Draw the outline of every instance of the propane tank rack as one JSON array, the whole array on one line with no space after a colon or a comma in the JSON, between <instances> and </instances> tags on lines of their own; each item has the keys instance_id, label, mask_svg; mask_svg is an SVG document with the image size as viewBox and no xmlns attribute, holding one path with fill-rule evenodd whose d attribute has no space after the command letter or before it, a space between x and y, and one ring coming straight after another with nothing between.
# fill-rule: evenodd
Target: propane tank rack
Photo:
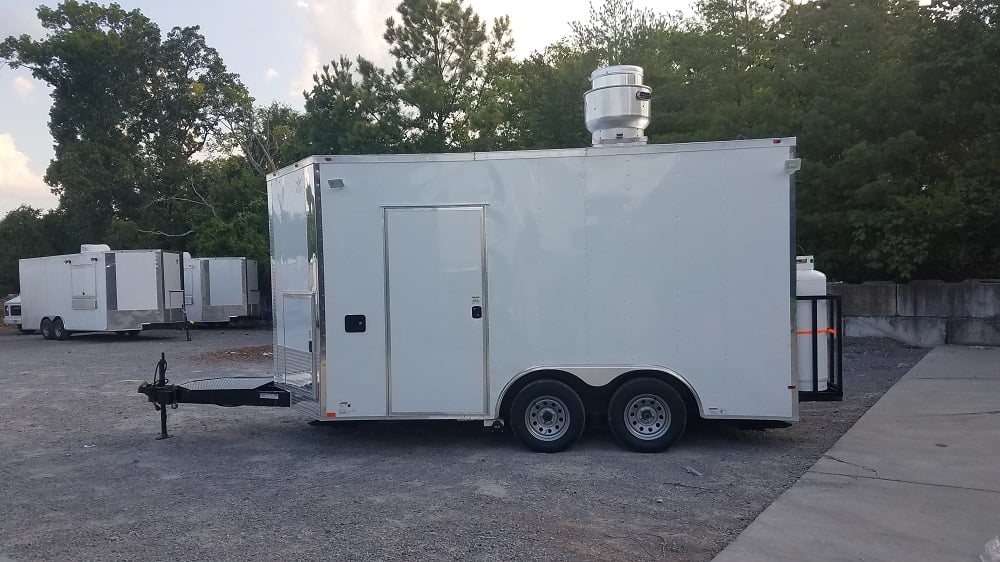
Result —
<instances>
[{"instance_id":1,"label":"propane tank rack","mask_svg":"<svg viewBox=\"0 0 1000 562\"><path fill-rule=\"evenodd\" d=\"M809 336L810 344L807 350L799 349L798 353L810 353L812 390L799 391L799 401L843 401L843 372L842 361L843 319L840 295L816 295L814 296L797 296L798 306L807 306L810 312L811 328L804 331ZM826 338L826 358L827 382L825 390L820 390L820 338ZM820 327L819 302L827 302L825 327Z\"/></svg>"}]
</instances>

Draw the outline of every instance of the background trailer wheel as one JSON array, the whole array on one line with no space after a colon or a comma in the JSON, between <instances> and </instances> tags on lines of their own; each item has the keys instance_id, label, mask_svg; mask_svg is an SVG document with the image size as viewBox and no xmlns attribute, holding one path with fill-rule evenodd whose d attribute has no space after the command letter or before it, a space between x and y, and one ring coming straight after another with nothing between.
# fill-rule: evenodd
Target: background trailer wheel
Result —
<instances>
[{"instance_id":1,"label":"background trailer wheel","mask_svg":"<svg viewBox=\"0 0 1000 562\"><path fill-rule=\"evenodd\" d=\"M69 334L65 328L62 319L56 316L52 323L52 339L60 341L66 340L69 336Z\"/></svg>"},{"instance_id":2,"label":"background trailer wheel","mask_svg":"<svg viewBox=\"0 0 1000 562\"><path fill-rule=\"evenodd\" d=\"M640 452L658 452L667 449L681 437L686 426L687 412L683 399L671 385L658 379L643 377L625 383L613 394L608 407L608 420L610 429L617 440L628 448Z\"/></svg>"},{"instance_id":3,"label":"background trailer wheel","mask_svg":"<svg viewBox=\"0 0 1000 562\"><path fill-rule=\"evenodd\" d=\"M564 383L553 380L539 380L529 384L519 391L511 404L508 420L514 433L522 443L532 450L549 453L563 451L577 441L583 430L585 422L584 405L577 393L569 386Z\"/></svg>"},{"instance_id":4,"label":"background trailer wheel","mask_svg":"<svg viewBox=\"0 0 1000 562\"><path fill-rule=\"evenodd\" d=\"M43 338L47 340L52 340L54 337L52 322L49 318L43 318L40 324L40 331Z\"/></svg>"}]
</instances>

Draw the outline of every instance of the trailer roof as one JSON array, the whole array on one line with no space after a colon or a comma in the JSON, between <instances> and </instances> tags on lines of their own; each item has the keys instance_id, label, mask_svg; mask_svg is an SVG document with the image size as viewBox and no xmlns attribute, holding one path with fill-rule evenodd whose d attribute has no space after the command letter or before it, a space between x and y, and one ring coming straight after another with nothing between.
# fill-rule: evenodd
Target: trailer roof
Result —
<instances>
[{"instance_id":1,"label":"trailer roof","mask_svg":"<svg viewBox=\"0 0 1000 562\"><path fill-rule=\"evenodd\" d=\"M363 163L370 162L395 163L439 161L444 162L513 159L546 158L590 156L596 157L615 155L748 149L753 148L773 147L794 148L796 144L796 137L776 137L774 138L666 144L649 144L645 145L629 144L594 147L535 150L415 154L320 155L311 156L266 175L268 179L281 176L310 164L331 163Z\"/></svg>"},{"instance_id":2,"label":"trailer roof","mask_svg":"<svg viewBox=\"0 0 1000 562\"><path fill-rule=\"evenodd\" d=\"M180 253L180 252L158 249L132 249L130 250L117 250L89 252L80 252L69 254L64 254L26 258L22 258L17 261L25 261L42 260L56 258L65 258L82 255L105 254L138 253L155 252Z\"/></svg>"}]
</instances>

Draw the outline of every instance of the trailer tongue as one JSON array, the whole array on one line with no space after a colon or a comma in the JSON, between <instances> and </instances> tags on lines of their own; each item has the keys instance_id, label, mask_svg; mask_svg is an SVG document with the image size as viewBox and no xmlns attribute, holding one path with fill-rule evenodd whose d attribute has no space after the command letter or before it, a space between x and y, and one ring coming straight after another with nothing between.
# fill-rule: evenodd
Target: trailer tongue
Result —
<instances>
[{"instance_id":1,"label":"trailer tongue","mask_svg":"<svg viewBox=\"0 0 1000 562\"><path fill-rule=\"evenodd\" d=\"M161 433L157 439L169 438L166 425L167 415L166 410L168 406L176 409L180 403L209 404L227 407L244 406L258 406L289 407L291 404L290 393L274 385L272 377L222 377L193 380L178 384L170 384L166 377L167 365L164 353L157 363L153 384L143 382L138 389L138 393L145 394L160 413Z\"/></svg>"}]
</instances>

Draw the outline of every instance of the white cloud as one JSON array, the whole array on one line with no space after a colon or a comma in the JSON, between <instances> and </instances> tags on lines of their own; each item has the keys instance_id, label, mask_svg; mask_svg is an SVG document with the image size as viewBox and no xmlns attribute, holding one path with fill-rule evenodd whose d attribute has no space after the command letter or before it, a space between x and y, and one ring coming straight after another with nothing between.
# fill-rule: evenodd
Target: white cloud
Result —
<instances>
[{"instance_id":1,"label":"white cloud","mask_svg":"<svg viewBox=\"0 0 1000 562\"><path fill-rule=\"evenodd\" d=\"M295 5L303 9L296 11L300 32L297 40L300 53L299 68L289 86L289 97L301 102L302 91L312 88L312 75L320 70L322 66L345 55L353 61L359 55L372 60L378 65L388 66L392 60L388 52L388 48L382 37L385 29L385 19L394 14L399 0L297 0Z\"/></svg>"},{"instance_id":2,"label":"white cloud","mask_svg":"<svg viewBox=\"0 0 1000 562\"><path fill-rule=\"evenodd\" d=\"M40 175L30 169L28 157L17 149L12 134L0 134L0 218L9 211L23 204L27 204L42 208L52 208L58 205L58 199L52 194Z\"/></svg>"},{"instance_id":3,"label":"white cloud","mask_svg":"<svg viewBox=\"0 0 1000 562\"><path fill-rule=\"evenodd\" d=\"M36 89L36 84L32 79L19 75L14 77L13 82L13 87L15 94L19 100L26 103L33 101L33 94Z\"/></svg>"},{"instance_id":4,"label":"white cloud","mask_svg":"<svg viewBox=\"0 0 1000 562\"><path fill-rule=\"evenodd\" d=\"M270 67L266 69L265 76L267 81L272 80L281 74L278 70Z\"/></svg>"},{"instance_id":5,"label":"white cloud","mask_svg":"<svg viewBox=\"0 0 1000 562\"><path fill-rule=\"evenodd\" d=\"M302 63L298 77L293 80L289 87L288 96L301 102L303 92L311 89L313 83L312 78L313 74L319 71L323 63L320 62L318 46L305 46L302 58Z\"/></svg>"}]
</instances>

